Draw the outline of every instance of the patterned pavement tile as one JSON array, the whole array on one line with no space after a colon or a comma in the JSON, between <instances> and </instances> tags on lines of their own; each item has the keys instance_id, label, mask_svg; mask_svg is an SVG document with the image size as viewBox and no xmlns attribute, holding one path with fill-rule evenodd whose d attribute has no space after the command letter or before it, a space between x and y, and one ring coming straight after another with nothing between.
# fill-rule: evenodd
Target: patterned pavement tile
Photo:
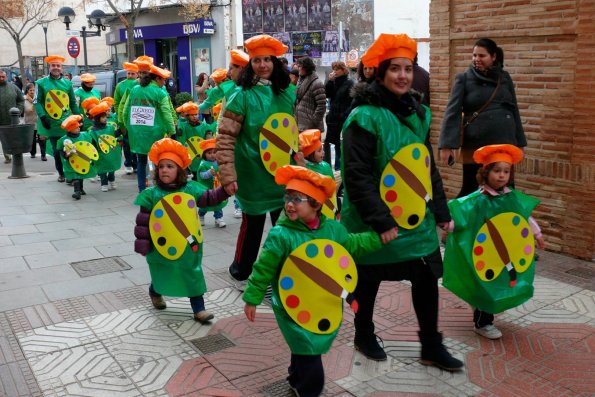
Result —
<instances>
[{"instance_id":1,"label":"patterned pavement tile","mask_svg":"<svg viewBox=\"0 0 595 397\"><path fill-rule=\"evenodd\" d=\"M26 396L37 397L42 395L40 390L34 377L27 361L24 360L0 365L0 396Z\"/></svg>"},{"instance_id":2,"label":"patterned pavement tile","mask_svg":"<svg viewBox=\"0 0 595 397\"><path fill-rule=\"evenodd\" d=\"M552 303L557 302L578 292L582 289L581 288L573 285L538 276L536 276L534 282L534 288L535 290L533 298L545 302Z\"/></svg>"},{"instance_id":3,"label":"patterned pavement tile","mask_svg":"<svg viewBox=\"0 0 595 397\"><path fill-rule=\"evenodd\" d=\"M586 324L593 320L593 318L566 309L562 302L554 302L554 303L534 311L531 313L525 316L525 318L534 323L553 323L576 324Z\"/></svg>"},{"instance_id":4,"label":"patterned pavement tile","mask_svg":"<svg viewBox=\"0 0 595 397\"><path fill-rule=\"evenodd\" d=\"M124 366L124 372L132 381L142 393L143 396L148 396L161 395L166 385L170 379L178 369L184 360L179 356L171 356L151 361L142 362L140 359L137 363L130 367Z\"/></svg>"},{"instance_id":5,"label":"patterned pavement tile","mask_svg":"<svg viewBox=\"0 0 595 397\"><path fill-rule=\"evenodd\" d=\"M128 309L106 313L83 319L88 326L95 334L99 339L103 339L149 329L155 325L159 325L162 323L147 309L139 308Z\"/></svg>"},{"instance_id":6,"label":"patterned pavement tile","mask_svg":"<svg viewBox=\"0 0 595 397\"><path fill-rule=\"evenodd\" d=\"M91 343L100 341L84 321L81 320L77 321L71 321L34 329L17 334L22 349L26 357L29 358L41 354L45 354Z\"/></svg>"},{"instance_id":7,"label":"patterned pavement tile","mask_svg":"<svg viewBox=\"0 0 595 397\"><path fill-rule=\"evenodd\" d=\"M586 316L595 319L595 292L586 290L583 290L568 297L562 300L561 302L563 306L566 310Z\"/></svg>"}]
</instances>

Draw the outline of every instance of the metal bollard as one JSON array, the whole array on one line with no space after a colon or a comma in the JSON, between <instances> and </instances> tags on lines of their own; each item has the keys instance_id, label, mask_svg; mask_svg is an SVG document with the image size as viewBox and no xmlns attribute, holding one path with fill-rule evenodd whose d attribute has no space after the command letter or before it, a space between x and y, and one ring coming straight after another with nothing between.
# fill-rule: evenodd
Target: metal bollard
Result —
<instances>
[{"instance_id":1,"label":"metal bollard","mask_svg":"<svg viewBox=\"0 0 595 397\"><path fill-rule=\"evenodd\" d=\"M11 108L9 111L12 125L8 126L0 126L0 139L4 152L12 155L12 170L11 175L7 178L14 179L27 178L28 176L25 171L23 157L23 153L30 151L34 133L34 124L20 124L20 110L17 108Z\"/></svg>"}]
</instances>

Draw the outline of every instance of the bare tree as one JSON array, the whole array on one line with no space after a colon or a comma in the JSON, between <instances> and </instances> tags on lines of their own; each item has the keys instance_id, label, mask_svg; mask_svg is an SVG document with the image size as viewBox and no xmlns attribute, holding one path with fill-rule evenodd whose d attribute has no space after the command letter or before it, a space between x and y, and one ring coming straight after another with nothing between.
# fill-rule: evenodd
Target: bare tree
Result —
<instances>
[{"instance_id":1,"label":"bare tree","mask_svg":"<svg viewBox=\"0 0 595 397\"><path fill-rule=\"evenodd\" d=\"M19 67L21 76L25 76L24 62L22 48L22 42L28 34L44 20L50 20L53 18L46 18L54 6L54 0L2 0L0 3L0 29L6 30L10 35L16 44Z\"/></svg>"}]
</instances>

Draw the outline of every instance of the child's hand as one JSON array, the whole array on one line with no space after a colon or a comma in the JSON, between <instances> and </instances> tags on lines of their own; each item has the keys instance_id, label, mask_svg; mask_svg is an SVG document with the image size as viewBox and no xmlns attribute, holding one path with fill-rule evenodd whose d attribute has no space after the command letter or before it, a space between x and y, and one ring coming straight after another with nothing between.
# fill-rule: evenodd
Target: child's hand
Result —
<instances>
[{"instance_id":1,"label":"child's hand","mask_svg":"<svg viewBox=\"0 0 595 397\"><path fill-rule=\"evenodd\" d=\"M538 248L543 249L545 248L545 242L543 237L540 237L535 239L537 243Z\"/></svg>"},{"instance_id":2,"label":"child's hand","mask_svg":"<svg viewBox=\"0 0 595 397\"><path fill-rule=\"evenodd\" d=\"M216 172L212 166L209 171L210 171L211 175L216 176L217 173Z\"/></svg>"},{"instance_id":3,"label":"child's hand","mask_svg":"<svg viewBox=\"0 0 595 397\"><path fill-rule=\"evenodd\" d=\"M245 304L244 311L245 314L247 319L252 322L256 321L255 320L256 310L256 306L254 305L249 304Z\"/></svg>"},{"instance_id":4,"label":"child's hand","mask_svg":"<svg viewBox=\"0 0 595 397\"><path fill-rule=\"evenodd\" d=\"M399 228L395 227L387 231L382 233L380 236L383 244L386 244L391 241L397 238L398 233L398 229Z\"/></svg>"}]
</instances>

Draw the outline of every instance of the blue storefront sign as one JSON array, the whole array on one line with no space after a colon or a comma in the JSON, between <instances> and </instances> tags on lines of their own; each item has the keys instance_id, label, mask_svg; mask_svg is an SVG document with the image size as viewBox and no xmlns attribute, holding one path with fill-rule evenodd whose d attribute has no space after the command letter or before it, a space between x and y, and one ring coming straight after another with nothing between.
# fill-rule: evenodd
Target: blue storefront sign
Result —
<instances>
[{"instance_id":1,"label":"blue storefront sign","mask_svg":"<svg viewBox=\"0 0 595 397\"><path fill-rule=\"evenodd\" d=\"M211 35L215 33L215 22L211 19L199 19L194 21L188 22L157 25L135 27L133 31L135 40L143 40L192 36ZM127 41L127 33L126 29L122 28L115 32L111 32L107 36L107 44L110 45Z\"/></svg>"}]
</instances>

